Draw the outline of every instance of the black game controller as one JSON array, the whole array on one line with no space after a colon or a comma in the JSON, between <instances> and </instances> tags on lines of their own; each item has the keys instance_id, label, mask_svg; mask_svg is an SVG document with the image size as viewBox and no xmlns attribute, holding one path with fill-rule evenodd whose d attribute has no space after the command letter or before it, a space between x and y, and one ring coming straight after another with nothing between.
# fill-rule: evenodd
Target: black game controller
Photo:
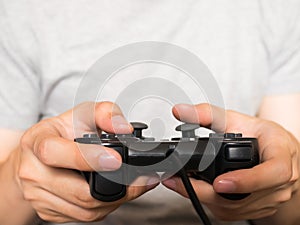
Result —
<instances>
[{"instance_id":1,"label":"black game controller","mask_svg":"<svg viewBox=\"0 0 300 225\"><path fill-rule=\"evenodd\" d=\"M146 124L136 122L131 123L134 129L133 134L102 134L100 138L97 134L85 134L80 138L74 140L79 143L90 144L96 144L114 148L122 156L123 164L120 169L115 171L101 172L83 172L84 175L90 186L91 195L98 200L108 202L118 200L126 195L126 186L139 176L158 172L175 173L183 168L190 178L191 177L204 180L212 184L215 178L221 174L234 170L250 168L259 163L258 146L257 139L242 137L242 134L228 133L211 133L209 137L197 137L194 130L200 127L198 124L182 124L175 129L182 132L182 137L169 140L155 141L154 138L147 138L142 136L142 130L147 128ZM227 199L236 200L244 198L250 194L220 194Z\"/></svg>"}]
</instances>

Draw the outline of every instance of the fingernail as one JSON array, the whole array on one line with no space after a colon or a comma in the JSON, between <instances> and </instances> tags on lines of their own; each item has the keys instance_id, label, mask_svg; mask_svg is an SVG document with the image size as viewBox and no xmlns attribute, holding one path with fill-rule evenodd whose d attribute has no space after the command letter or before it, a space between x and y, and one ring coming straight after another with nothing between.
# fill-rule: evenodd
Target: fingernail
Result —
<instances>
[{"instance_id":1,"label":"fingernail","mask_svg":"<svg viewBox=\"0 0 300 225\"><path fill-rule=\"evenodd\" d=\"M112 120L112 125L114 129L126 129L130 130L130 125L123 116L117 115L115 116L113 116L111 120Z\"/></svg>"},{"instance_id":2,"label":"fingernail","mask_svg":"<svg viewBox=\"0 0 300 225\"><path fill-rule=\"evenodd\" d=\"M177 110L177 112L189 110L194 109L194 107L192 105L188 104L179 104L175 105L175 110Z\"/></svg>"},{"instance_id":3,"label":"fingernail","mask_svg":"<svg viewBox=\"0 0 300 225\"><path fill-rule=\"evenodd\" d=\"M147 179L147 186L152 186L155 185L153 186L158 185L156 184L160 182L160 180L159 179L155 177L151 177L151 179L150 177L148 181Z\"/></svg>"},{"instance_id":4,"label":"fingernail","mask_svg":"<svg viewBox=\"0 0 300 225\"><path fill-rule=\"evenodd\" d=\"M104 155L100 155L99 159L99 163L100 167L104 170L115 170L119 168L121 164L117 158L112 155L106 154L102 154Z\"/></svg>"},{"instance_id":5,"label":"fingernail","mask_svg":"<svg viewBox=\"0 0 300 225\"><path fill-rule=\"evenodd\" d=\"M179 104L175 106L175 110L177 114L178 118L179 119L184 121L187 122L186 120L191 121L193 121L193 123L199 122L200 121L199 116L195 107L195 106L187 104Z\"/></svg>"},{"instance_id":6,"label":"fingernail","mask_svg":"<svg viewBox=\"0 0 300 225\"><path fill-rule=\"evenodd\" d=\"M172 179L169 179L163 182L164 184L164 185L173 190L176 191L177 188L176 181Z\"/></svg>"},{"instance_id":7,"label":"fingernail","mask_svg":"<svg viewBox=\"0 0 300 225\"><path fill-rule=\"evenodd\" d=\"M227 180L222 180L218 181L215 185L215 187L214 187L216 192L221 193L234 193L236 190L236 185L233 181Z\"/></svg>"}]
</instances>

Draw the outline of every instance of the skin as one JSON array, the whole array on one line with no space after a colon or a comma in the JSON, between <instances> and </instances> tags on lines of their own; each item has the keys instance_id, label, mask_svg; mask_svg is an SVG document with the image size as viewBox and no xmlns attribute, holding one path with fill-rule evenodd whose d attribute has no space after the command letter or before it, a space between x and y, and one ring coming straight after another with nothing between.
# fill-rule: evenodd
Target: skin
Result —
<instances>
[{"instance_id":1,"label":"skin","mask_svg":"<svg viewBox=\"0 0 300 225\"><path fill-rule=\"evenodd\" d=\"M300 195L298 190L299 184L299 154L300 148L299 139L299 119L284 119L284 116L289 118L289 111L284 115L278 114L278 121L285 125L291 132L288 131L278 124L262 118L269 118L268 114L278 107L282 110L284 104L288 107L293 107L297 112L291 110L292 114L299 112L300 94L290 96L270 97L264 100L259 117L252 117L229 110L225 112L225 117L227 122L225 127L223 126L221 109L207 104L202 104L194 106L188 105L177 105L173 110L175 117L184 122L199 123L203 126L210 127L213 120L214 126L227 132L242 132L244 136L257 137L259 142L261 164L251 169L233 171L222 175L216 178L212 186L202 181L198 180L192 179L192 183L201 202L205 204L218 219L227 221L238 220L253 219L256 224L283 224L290 225L299 224L300 216L296 211L300 205ZM163 182L165 186L173 190L186 197L187 195L182 183L179 178L174 177ZM216 192L235 193L253 193L248 197L239 201L233 201L227 200L219 196ZM286 99L285 103L280 105L276 100L282 100ZM277 117L272 113L272 120L276 120Z\"/></svg>"},{"instance_id":2,"label":"skin","mask_svg":"<svg viewBox=\"0 0 300 225\"><path fill-rule=\"evenodd\" d=\"M137 197L156 186L155 178L145 177L139 177L139 184L144 183L144 186L130 186L126 197L116 202L110 203L99 202L90 196L88 185L81 176L69 169L88 170L112 170L120 167L120 156L110 149L99 146L86 147L75 144L73 140L75 136L73 132L72 110L55 117L41 121L25 132L20 131L0 130L1 143L0 190L2 200L0 204L0 224L21 225L32 224L31 220L38 214L43 219L54 222L61 222L82 221L86 222L100 220L123 203ZM267 97L263 100L259 115L262 119L245 115L231 111L226 111L226 128L218 117L223 111L215 107L204 104L195 106L177 105L172 112L180 120L190 122L196 122L208 127L214 119L214 128L231 132L241 132L246 136L253 136L259 138L261 164L252 169L236 171L221 175L215 181L213 186L199 180L191 180L199 198L212 212L218 218L224 220L258 219L254 221L259 225L268 224L279 224L294 225L299 221L298 213L294 213L300 203L298 191L299 175L299 142L295 137L299 137L299 117L293 119L289 113L300 114L299 104L300 94L289 96ZM73 110L82 112L82 117L76 127L80 132L85 133L90 131L94 121L100 129L108 132L125 133L130 133L133 129L125 120L119 108L111 103L105 102L96 104L95 109L95 119L90 122L84 120L85 112L93 103L86 103L78 106ZM249 197L240 201L230 201L222 198L215 192L252 192ZM181 183L176 177L163 182L167 187L185 196L187 196ZM279 106L285 109L285 118L280 115L276 116ZM284 124L285 128L273 122L264 119L270 118L274 121ZM12 208L18 215L10 213Z\"/></svg>"},{"instance_id":3,"label":"skin","mask_svg":"<svg viewBox=\"0 0 300 225\"><path fill-rule=\"evenodd\" d=\"M2 192L7 201L1 201L0 206L0 223L14 225L29 224L36 214L44 220L59 223L77 221L87 222L101 220L108 214L117 208L123 203L137 197L156 186L158 182L153 182L154 178L146 177L139 177L137 181L140 186L132 186L128 188L127 195L119 201L108 203L98 201L91 197L88 184L78 173L71 169L86 171L98 170L105 171L117 169L121 164L121 159L119 154L112 149L97 145L90 145L78 144L73 141L75 137L73 133L73 111L71 110L56 117L41 121L25 132L20 140L19 144L10 146L15 148L2 164L3 168L0 172L1 183L5 183L5 187L1 185ZM123 133L132 133L132 128L124 118L119 108L114 104L107 102L104 102L95 104L95 121L98 127L103 130L108 132ZM82 133L86 133L91 132L92 122L82 120L76 128ZM83 119L87 109L94 107L94 103L85 103L78 106L73 110L82 112ZM17 217L10 213L12 207L7 207L6 202L11 202L18 213L22 214ZM18 138L21 134L17 132ZM146 184L151 182L151 186ZM11 196L16 196L13 200Z\"/></svg>"}]
</instances>

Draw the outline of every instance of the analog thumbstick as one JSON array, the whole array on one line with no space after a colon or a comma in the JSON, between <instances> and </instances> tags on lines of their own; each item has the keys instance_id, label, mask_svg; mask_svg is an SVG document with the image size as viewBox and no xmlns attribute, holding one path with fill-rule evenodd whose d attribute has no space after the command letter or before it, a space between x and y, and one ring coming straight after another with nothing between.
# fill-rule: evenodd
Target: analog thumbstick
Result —
<instances>
[{"instance_id":1,"label":"analog thumbstick","mask_svg":"<svg viewBox=\"0 0 300 225\"><path fill-rule=\"evenodd\" d=\"M134 128L133 135L138 138L143 138L142 135L142 131L143 129L147 129L148 128L147 124L139 122L131 122L131 124L133 127Z\"/></svg>"},{"instance_id":2,"label":"analog thumbstick","mask_svg":"<svg viewBox=\"0 0 300 225\"><path fill-rule=\"evenodd\" d=\"M184 123L186 124L182 124L176 127L176 131L181 131L182 133L182 137L185 138L194 138L196 137L195 132L196 129L200 128L200 125L198 124Z\"/></svg>"}]
</instances>

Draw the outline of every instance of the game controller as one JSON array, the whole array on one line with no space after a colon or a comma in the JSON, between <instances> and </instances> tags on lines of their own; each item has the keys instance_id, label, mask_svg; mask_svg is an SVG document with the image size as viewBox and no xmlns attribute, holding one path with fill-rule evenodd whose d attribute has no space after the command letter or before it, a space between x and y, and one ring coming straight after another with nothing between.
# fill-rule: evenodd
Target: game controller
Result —
<instances>
[{"instance_id":1,"label":"game controller","mask_svg":"<svg viewBox=\"0 0 300 225\"><path fill-rule=\"evenodd\" d=\"M133 122L132 125L134 129L133 134L101 134L100 138L97 134L84 134L83 137L74 139L76 142L86 144L95 144L113 148L121 155L123 162L122 166L116 171L94 172L82 172L90 187L90 191L92 196L100 201L109 202L118 200L125 196L127 185L139 176L153 174L158 172L173 173L182 169L187 173L189 177L200 179L212 184L215 178L224 173L234 170L251 168L259 163L258 146L257 138L242 137L241 133L212 133L207 137L196 137L195 130L201 126L194 124L181 124L175 128L182 133L182 137L169 140L165 140L157 141L153 138L144 137L141 132L148 127L145 123ZM225 194L219 193L222 197L233 200L238 200L247 197L250 193L240 194Z\"/></svg>"}]
</instances>

